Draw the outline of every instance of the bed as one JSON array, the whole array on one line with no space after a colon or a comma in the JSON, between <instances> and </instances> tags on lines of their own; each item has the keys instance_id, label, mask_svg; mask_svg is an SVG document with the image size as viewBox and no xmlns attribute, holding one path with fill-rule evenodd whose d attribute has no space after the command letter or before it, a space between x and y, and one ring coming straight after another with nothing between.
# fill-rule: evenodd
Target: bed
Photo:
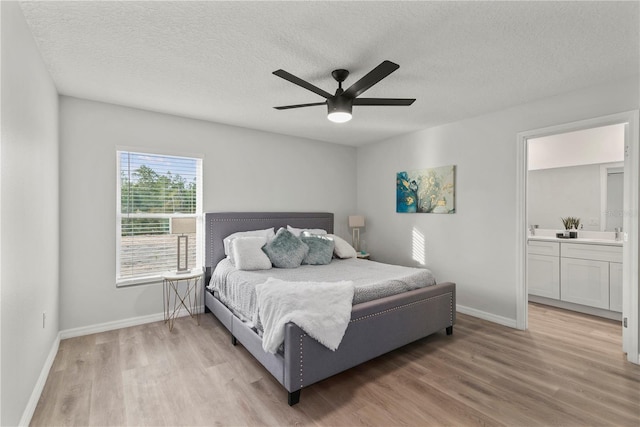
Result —
<instances>
[{"instance_id":1,"label":"bed","mask_svg":"<svg viewBox=\"0 0 640 427\"><path fill-rule=\"evenodd\" d=\"M274 354L263 351L261 338L252 327L238 317L210 291L205 291L205 311L212 312L229 331L233 345L242 344L288 392L288 405L299 403L302 389L322 380L414 341L444 329L447 335L452 335L455 319L455 283L444 282L406 292L356 304L352 306L351 318L339 347L333 351L319 343L294 323L286 323L282 350ZM332 213L224 212L225 213L205 213L205 284L210 282L215 266L225 258L223 239L232 233L259 229L287 227L322 229L333 232L334 217Z\"/></svg>"}]
</instances>

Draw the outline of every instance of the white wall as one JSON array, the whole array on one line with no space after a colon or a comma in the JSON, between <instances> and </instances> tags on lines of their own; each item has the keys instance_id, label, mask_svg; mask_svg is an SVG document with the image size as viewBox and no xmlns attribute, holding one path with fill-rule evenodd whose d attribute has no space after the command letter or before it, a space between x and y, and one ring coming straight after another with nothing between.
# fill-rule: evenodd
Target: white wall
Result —
<instances>
[{"instance_id":1,"label":"white wall","mask_svg":"<svg viewBox=\"0 0 640 427\"><path fill-rule=\"evenodd\" d=\"M346 225L347 216L356 210L356 148L234 127L62 96L60 102L61 182L61 330L162 313L162 290L160 284L120 288L115 287L116 152L118 146L165 151L169 153L204 155L203 167L204 211L327 211L336 214L335 232L346 237L350 235Z\"/></svg>"},{"instance_id":2,"label":"white wall","mask_svg":"<svg viewBox=\"0 0 640 427\"><path fill-rule=\"evenodd\" d=\"M588 165L535 170L528 172L528 212L530 224L537 224L540 228L561 230L565 229L560 218L570 216L580 218L585 230L590 231L600 231L601 210L601 178L600 165Z\"/></svg>"},{"instance_id":3,"label":"white wall","mask_svg":"<svg viewBox=\"0 0 640 427\"><path fill-rule=\"evenodd\" d=\"M547 136L528 140L528 170L532 170L602 163L624 162L624 124L611 125Z\"/></svg>"},{"instance_id":4,"label":"white wall","mask_svg":"<svg viewBox=\"0 0 640 427\"><path fill-rule=\"evenodd\" d=\"M639 108L639 94L638 75L627 80L582 90L466 120L417 132L358 149L358 211L367 217L367 228L361 237L367 241L368 250L374 259L408 265L419 265L413 258L413 229L425 236L424 260L427 267L432 269L439 281L453 281L457 283L457 302L469 312L516 326L516 229L516 136L518 132ZM456 164L456 214L395 214L395 175L398 171Z\"/></svg>"},{"instance_id":5,"label":"white wall","mask_svg":"<svg viewBox=\"0 0 640 427\"><path fill-rule=\"evenodd\" d=\"M1 265L1 411L0 425L15 425L19 423L49 353L57 337L59 304L59 257L58 128L58 95L17 3L13 2L1 2L2 107L1 126L1 189L0 193ZM47 312L46 328L42 327L42 312Z\"/></svg>"}]
</instances>

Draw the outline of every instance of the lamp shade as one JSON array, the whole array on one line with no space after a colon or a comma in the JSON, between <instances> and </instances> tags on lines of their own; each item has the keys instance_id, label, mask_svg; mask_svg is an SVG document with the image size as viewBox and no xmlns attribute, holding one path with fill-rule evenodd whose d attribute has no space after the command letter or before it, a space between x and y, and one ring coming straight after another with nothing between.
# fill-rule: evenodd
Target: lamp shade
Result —
<instances>
[{"instance_id":1,"label":"lamp shade","mask_svg":"<svg viewBox=\"0 0 640 427\"><path fill-rule=\"evenodd\" d=\"M349 216L349 227L364 227L365 225L365 217L361 215L355 215L353 216Z\"/></svg>"},{"instance_id":2,"label":"lamp shade","mask_svg":"<svg viewBox=\"0 0 640 427\"><path fill-rule=\"evenodd\" d=\"M196 232L196 218L171 218L171 234L191 234Z\"/></svg>"}]
</instances>

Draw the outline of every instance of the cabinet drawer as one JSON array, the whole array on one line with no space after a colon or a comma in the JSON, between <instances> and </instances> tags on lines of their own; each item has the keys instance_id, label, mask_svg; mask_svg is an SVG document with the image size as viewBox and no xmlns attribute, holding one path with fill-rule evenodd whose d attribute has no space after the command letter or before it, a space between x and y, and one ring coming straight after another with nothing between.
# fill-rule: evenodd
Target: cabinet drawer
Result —
<instances>
[{"instance_id":1,"label":"cabinet drawer","mask_svg":"<svg viewBox=\"0 0 640 427\"><path fill-rule=\"evenodd\" d=\"M615 262L622 263L622 247L618 246L596 245L591 244L565 243L563 242L561 246L561 257L601 261Z\"/></svg>"},{"instance_id":2,"label":"cabinet drawer","mask_svg":"<svg viewBox=\"0 0 640 427\"><path fill-rule=\"evenodd\" d=\"M552 242L540 241L528 240L528 253L531 254L543 255L554 256L559 256L560 252L560 244L557 242Z\"/></svg>"}]
</instances>

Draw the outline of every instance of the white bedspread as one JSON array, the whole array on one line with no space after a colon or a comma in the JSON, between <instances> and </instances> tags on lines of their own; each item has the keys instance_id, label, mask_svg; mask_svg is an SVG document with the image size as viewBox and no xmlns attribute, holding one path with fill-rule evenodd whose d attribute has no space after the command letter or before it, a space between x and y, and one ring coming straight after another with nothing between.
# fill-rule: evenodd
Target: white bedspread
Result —
<instances>
[{"instance_id":1,"label":"white bedspread","mask_svg":"<svg viewBox=\"0 0 640 427\"><path fill-rule=\"evenodd\" d=\"M275 354L284 340L284 332L286 323L293 322L301 328L310 336L330 349L336 351L343 337L350 320L355 286L352 281L330 282L289 282L273 278L269 278L266 282L255 286L258 311L263 328L262 346L265 351Z\"/></svg>"},{"instance_id":2,"label":"white bedspread","mask_svg":"<svg viewBox=\"0 0 640 427\"><path fill-rule=\"evenodd\" d=\"M275 268L268 270L245 271L237 270L228 259L223 259L215 268L209 286L210 290L215 291L220 301L232 310L241 320L253 323L257 309L255 287L272 277L280 280L292 282L327 282L352 281L355 287L353 305L436 284L435 279L431 272L427 269L384 264L372 261L355 259L334 260L328 265L304 265L294 269L283 269Z\"/></svg>"}]
</instances>

